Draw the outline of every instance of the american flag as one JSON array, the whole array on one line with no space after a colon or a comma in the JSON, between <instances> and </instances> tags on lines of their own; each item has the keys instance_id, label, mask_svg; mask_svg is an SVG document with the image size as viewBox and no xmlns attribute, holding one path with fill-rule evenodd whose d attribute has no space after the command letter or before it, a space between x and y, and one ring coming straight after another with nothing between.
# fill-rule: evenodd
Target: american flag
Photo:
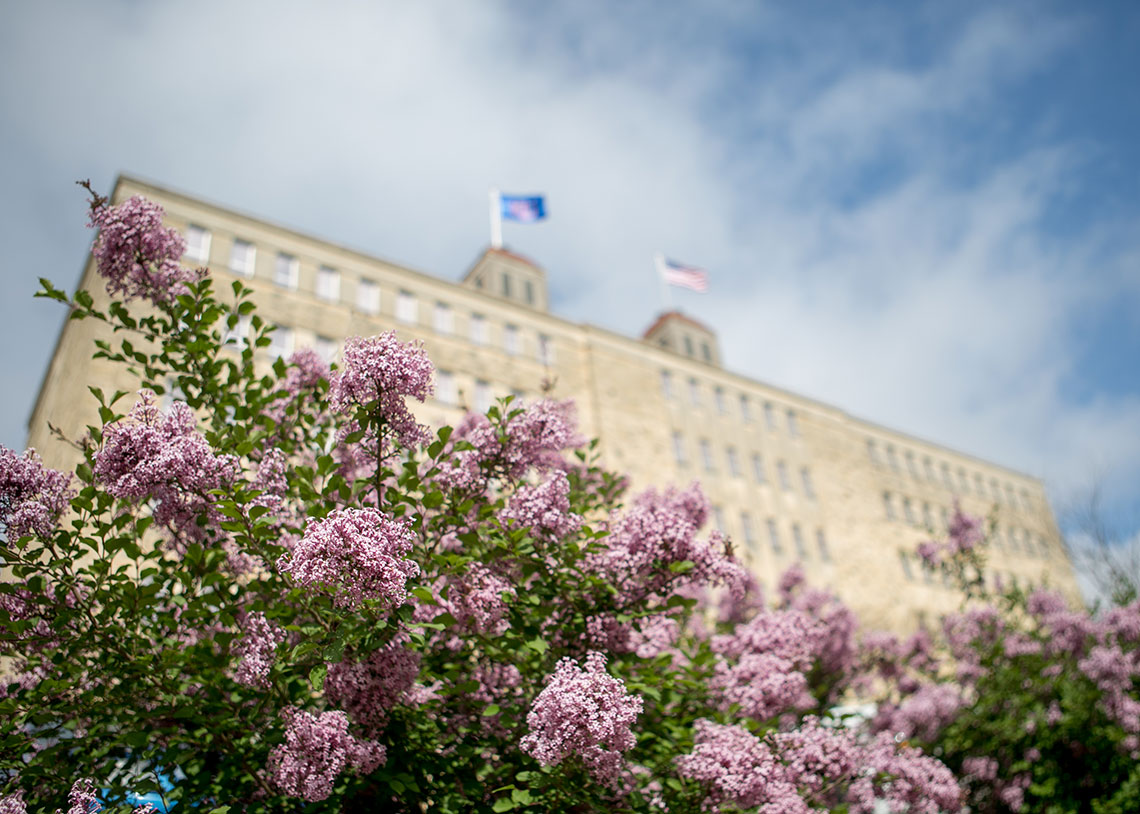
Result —
<instances>
[{"instance_id":1,"label":"american flag","mask_svg":"<svg viewBox=\"0 0 1140 814\"><path fill-rule=\"evenodd\" d=\"M708 292L708 273L703 269L682 264L662 257L658 263L659 270L665 280L668 284L689 289L701 293Z\"/></svg>"}]
</instances>

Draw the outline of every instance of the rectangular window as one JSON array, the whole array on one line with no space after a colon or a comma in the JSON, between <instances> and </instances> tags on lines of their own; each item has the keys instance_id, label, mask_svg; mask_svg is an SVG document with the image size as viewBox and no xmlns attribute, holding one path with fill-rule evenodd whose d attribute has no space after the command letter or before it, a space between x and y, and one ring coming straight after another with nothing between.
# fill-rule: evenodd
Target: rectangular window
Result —
<instances>
[{"instance_id":1,"label":"rectangular window","mask_svg":"<svg viewBox=\"0 0 1140 814\"><path fill-rule=\"evenodd\" d=\"M895 520L896 516L892 497L890 492L883 492L883 502L885 511L885 515L888 520Z\"/></svg>"},{"instance_id":2,"label":"rectangular window","mask_svg":"<svg viewBox=\"0 0 1140 814\"><path fill-rule=\"evenodd\" d=\"M210 232L202 227L192 224L187 227L185 256L195 262L208 263L210 254L211 238Z\"/></svg>"},{"instance_id":3,"label":"rectangular window","mask_svg":"<svg viewBox=\"0 0 1140 814\"><path fill-rule=\"evenodd\" d=\"M930 504L927 502L923 502L922 506L923 518L923 522L925 527L930 530L934 530L934 525L932 512Z\"/></svg>"},{"instance_id":4,"label":"rectangular window","mask_svg":"<svg viewBox=\"0 0 1140 814\"><path fill-rule=\"evenodd\" d=\"M936 479L936 475L931 457L924 457L923 463L926 480L933 483Z\"/></svg>"},{"instance_id":5,"label":"rectangular window","mask_svg":"<svg viewBox=\"0 0 1140 814\"><path fill-rule=\"evenodd\" d=\"M707 342L702 342L701 347L702 357L704 361L708 362L712 362L712 357L710 347Z\"/></svg>"},{"instance_id":6,"label":"rectangular window","mask_svg":"<svg viewBox=\"0 0 1140 814\"><path fill-rule=\"evenodd\" d=\"M690 401L692 406L701 406L699 385L696 379L692 378L689 381L689 389Z\"/></svg>"},{"instance_id":7,"label":"rectangular window","mask_svg":"<svg viewBox=\"0 0 1140 814\"><path fill-rule=\"evenodd\" d=\"M904 497L902 502L903 504L903 512L905 520L909 524L914 525L917 523L917 519L913 509L912 501L908 497Z\"/></svg>"},{"instance_id":8,"label":"rectangular window","mask_svg":"<svg viewBox=\"0 0 1140 814\"><path fill-rule=\"evenodd\" d=\"M942 463L940 469L943 483L946 488L953 490L954 485L949 465L946 463Z\"/></svg>"},{"instance_id":9,"label":"rectangular window","mask_svg":"<svg viewBox=\"0 0 1140 814\"><path fill-rule=\"evenodd\" d=\"M774 554L781 554L783 550L779 534L777 523L775 519L769 517L767 524L770 546Z\"/></svg>"},{"instance_id":10,"label":"rectangular window","mask_svg":"<svg viewBox=\"0 0 1140 814\"><path fill-rule=\"evenodd\" d=\"M475 384L475 407L476 411L482 414L487 412L490 408L493 402L491 386L490 383L484 380L477 380Z\"/></svg>"},{"instance_id":11,"label":"rectangular window","mask_svg":"<svg viewBox=\"0 0 1140 814\"><path fill-rule=\"evenodd\" d=\"M996 477L990 480L991 493L996 501L999 502L1001 501L1001 492Z\"/></svg>"},{"instance_id":12,"label":"rectangular window","mask_svg":"<svg viewBox=\"0 0 1140 814\"><path fill-rule=\"evenodd\" d=\"M872 439L867 439L866 444L868 456L871 461L874 465L881 465L881 460L878 453L878 448L876 442Z\"/></svg>"},{"instance_id":13,"label":"rectangular window","mask_svg":"<svg viewBox=\"0 0 1140 814\"><path fill-rule=\"evenodd\" d=\"M294 342L294 337L293 332L290 328L279 326L269 334L271 342L267 350L271 358L286 357L293 352Z\"/></svg>"},{"instance_id":14,"label":"rectangular window","mask_svg":"<svg viewBox=\"0 0 1140 814\"><path fill-rule=\"evenodd\" d=\"M969 490L969 482L967 474L963 468L959 468L957 473L960 492L965 495Z\"/></svg>"},{"instance_id":15,"label":"rectangular window","mask_svg":"<svg viewBox=\"0 0 1140 814\"><path fill-rule=\"evenodd\" d=\"M710 444L707 439L700 439L699 446L703 465L706 472L713 472L715 468Z\"/></svg>"},{"instance_id":16,"label":"rectangular window","mask_svg":"<svg viewBox=\"0 0 1140 814\"><path fill-rule=\"evenodd\" d=\"M340 297L340 275L335 269L323 265L318 267L315 284L315 294L320 299L331 302L337 302Z\"/></svg>"},{"instance_id":17,"label":"rectangular window","mask_svg":"<svg viewBox=\"0 0 1140 814\"><path fill-rule=\"evenodd\" d=\"M502 286L502 294L506 297L510 297L512 293L511 277L507 273L503 273L501 280Z\"/></svg>"},{"instance_id":18,"label":"rectangular window","mask_svg":"<svg viewBox=\"0 0 1140 814\"><path fill-rule=\"evenodd\" d=\"M793 410L787 410L786 417L789 435L794 438L798 438L800 435L797 413Z\"/></svg>"},{"instance_id":19,"label":"rectangular window","mask_svg":"<svg viewBox=\"0 0 1140 814\"><path fill-rule=\"evenodd\" d=\"M683 342L686 355L692 357L694 353L694 348L691 337L687 335L683 336Z\"/></svg>"},{"instance_id":20,"label":"rectangular window","mask_svg":"<svg viewBox=\"0 0 1140 814\"><path fill-rule=\"evenodd\" d=\"M661 388L664 398L670 400L674 398L674 393L671 373L666 370L661 370Z\"/></svg>"},{"instance_id":21,"label":"rectangular window","mask_svg":"<svg viewBox=\"0 0 1140 814\"><path fill-rule=\"evenodd\" d=\"M778 476L781 487L784 491L791 491L792 488L788 471L785 462L781 460L777 462L777 468Z\"/></svg>"},{"instance_id":22,"label":"rectangular window","mask_svg":"<svg viewBox=\"0 0 1140 814\"><path fill-rule=\"evenodd\" d=\"M806 559L807 555L807 551L800 526L797 524L793 524L792 527L793 540L797 554L801 558Z\"/></svg>"},{"instance_id":23,"label":"rectangular window","mask_svg":"<svg viewBox=\"0 0 1140 814\"><path fill-rule=\"evenodd\" d=\"M280 251L276 257L274 269L274 281L276 285L289 289L296 289L298 285L299 269L299 263L296 257Z\"/></svg>"},{"instance_id":24,"label":"rectangular window","mask_svg":"<svg viewBox=\"0 0 1140 814\"><path fill-rule=\"evenodd\" d=\"M528 304L534 304L535 300L534 286L532 280L524 280L524 290L525 302Z\"/></svg>"},{"instance_id":25,"label":"rectangular window","mask_svg":"<svg viewBox=\"0 0 1140 814\"><path fill-rule=\"evenodd\" d=\"M754 477L758 484L763 484L767 482L766 472L763 461L762 456L758 454L753 454L752 459L752 465Z\"/></svg>"},{"instance_id":26,"label":"rectangular window","mask_svg":"<svg viewBox=\"0 0 1140 814\"><path fill-rule=\"evenodd\" d=\"M750 516L746 511L741 514L741 526L743 535L746 543L749 548L754 548L756 542L755 535Z\"/></svg>"},{"instance_id":27,"label":"rectangular window","mask_svg":"<svg viewBox=\"0 0 1140 814\"><path fill-rule=\"evenodd\" d=\"M538 361L545 366L550 366L554 364L555 358L554 343L550 336L543 334L538 335L537 355Z\"/></svg>"},{"instance_id":28,"label":"rectangular window","mask_svg":"<svg viewBox=\"0 0 1140 814\"><path fill-rule=\"evenodd\" d=\"M898 473L900 469L895 449L893 445L888 444L886 448L887 463L892 471Z\"/></svg>"},{"instance_id":29,"label":"rectangular window","mask_svg":"<svg viewBox=\"0 0 1140 814\"><path fill-rule=\"evenodd\" d=\"M446 304L438 301L435 306L433 319L435 332L449 336L453 331L453 313L451 308Z\"/></svg>"},{"instance_id":30,"label":"rectangular window","mask_svg":"<svg viewBox=\"0 0 1140 814\"><path fill-rule=\"evenodd\" d=\"M252 243L236 238L231 249L229 268L234 274L248 278L254 277L256 250Z\"/></svg>"},{"instance_id":31,"label":"rectangular window","mask_svg":"<svg viewBox=\"0 0 1140 814\"><path fill-rule=\"evenodd\" d=\"M488 329L486 320L484 316L477 313L472 313L470 320L470 338L473 344L484 346L488 343Z\"/></svg>"},{"instance_id":32,"label":"rectangular window","mask_svg":"<svg viewBox=\"0 0 1140 814\"><path fill-rule=\"evenodd\" d=\"M949 516L948 509L943 505L940 509L940 516L942 527L943 529L948 530L949 528Z\"/></svg>"},{"instance_id":33,"label":"rectangular window","mask_svg":"<svg viewBox=\"0 0 1140 814\"><path fill-rule=\"evenodd\" d=\"M332 363L336 356L338 348L337 343L334 339L318 334L315 338L313 348L320 358L327 363Z\"/></svg>"},{"instance_id":34,"label":"rectangular window","mask_svg":"<svg viewBox=\"0 0 1140 814\"><path fill-rule=\"evenodd\" d=\"M713 506L714 524L716 529L722 533L727 533L726 523L722 507L718 506Z\"/></svg>"},{"instance_id":35,"label":"rectangular window","mask_svg":"<svg viewBox=\"0 0 1140 814\"><path fill-rule=\"evenodd\" d=\"M724 392L722 388L716 387L714 392L714 396L716 408L719 414L723 415L727 414L728 410Z\"/></svg>"},{"instance_id":36,"label":"rectangular window","mask_svg":"<svg viewBox=\"0 0 1140 814\"><path fill-rule=\"evenodd\" d=\"M735 448L729 447L726 451L726 455L729 472L732 477L740 477L740 470L738 456Z\"/></svg>"},{"instance_id":37,"label":"rectangular window","mask_svg":"<svg viewBox=\"0 0 1140 814\"><path fill-rule=\"evenodd\" d=\"M914 581L914 576L913 567L908 552L904 550L899 552L900 561L905 578L909 581Z\"/></svg>"},{"instance_id":38,"label":"rectangular window","mask_svg":"<svg viewBox=\"0 0 1140 814\"><path fill-rule=\"evenodd\" d=\"M416 298L412 293L405 291L400 291L397 296L396 307L396 317L398 321L409 324L415 324L418 320L418 304Z\"/></svg>"},{"instance_id":39,"label":"rectangular window","mask_svg":"<svg viewBox=\"0 0 1140 814\"><path fill-rule=\"evenodd\" d=\"M831 556L826 537L824 531L821 529L817 529L816 534L816 541L820 559L826 562L831 561Z\"/></svg>"},{"instance_id":40,"label":"rectangular window","mask_svg":"<svg viewBox=\"0 0 1140 814\"><path fill-rule=\"evenodd\" d=\"M457 390L455 377L452 372L437 369L435 376L435 394L436 400L445 405L455 405L457 401Z\"/></svg>"},{"instance_id":41,"label":"rectangular window","mask_svg":"<svg viewBox=\"0 0 1140 814\"><path fill-rule=\"evenodd\" d=\"M379 313L380 309L380 288L378 284L371 280L363 278L357 281L356 294L356 303L358 310L366 314L374 315Z\"/></svg>"},{"instance_id":42,"label":"rectangular window","mask_svg":"<svg viewBox=\"0 0 1140 814\"><path fill-rule=\"evenodd\" d=\"M752 422L752 416L750 406L750 401L748 396L742 394L740 397L740 408L742 419L746 422Z\"/></svg>"},{"instance_id":43,"label":"rectangular window","mask_svg":"<svg viewBox=\"0 0 1140 814\"><path fill-rule=\"evenodd\" d=\"M508 324L504 326L504 350L510 355L517 355L519 352L520 340L518 327L514 325Z\"/></svg>"},{"instance_id":44,"label":"rectangular window","mask_svg":"<svg viewBox=\"0 0 1140 814\"><path fill-rule=\"evenodd\" d=\"M684 441L681 432L674 432L672 438L674 457L677 464L682 466L686 464L686 457Z\"/></svg>"},{"instance_id":45,"label":"rectangular window","mask_svg":"<svg viewBox=\"0 0 1140 814\"><path fill-rule=\"evenodd\" d=\"M810 500L814 500L816 497L813 480L809 468L802 468L800 472L803 489L805 496Z\"/></svg>"},{"instance_id":46,"label":"rectangular window","mask_svg":"<svg viewBox=\"0 0 1140 814\"><path fill-rule=\"evenodd\" d=\"M916 459L913 452L907 451L905 454L906 465L909 473L915 480L919 479L919 473L917 467Z\"/></svg>"},{"instance_id":47,"label":"rectangular window","mask_svg":"<svg viewBox=\"0 0 1140 814\"><path fill-rule=\"evenodd\" d=\"M764 407L764 412L766 425L769 430L776 430L776 413L773 404L769 402L765 402Z\"/></svg>"},{"instance_id":48,"label":"rectangular window","mask_svg":"<svg viewBox=\"0 0 1140 814\"><path fill-rule=\"evenodd\" d=\"M1014 508L1016 505L1016 495L1013 486L1007 483L1005 486L1007 501L1007 505Z\"/></svg>"}]
</instances>

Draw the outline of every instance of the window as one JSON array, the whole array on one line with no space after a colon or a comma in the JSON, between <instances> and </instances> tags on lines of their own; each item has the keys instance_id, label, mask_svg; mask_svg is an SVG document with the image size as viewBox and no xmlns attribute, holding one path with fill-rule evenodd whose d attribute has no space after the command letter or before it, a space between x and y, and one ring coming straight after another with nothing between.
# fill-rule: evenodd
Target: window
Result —
<instances>
[{"instance_id":1,"label":"window","mask_svg":"<svg viewBox=\"0 0 1140 814\"><path fill-rule=\"evenodd\" d=\"M929 482L933 482L936 480L936 476L932 459L929 457L924 457L923 462L924 470L926 478Z\"/></svg>"},{"instance_id":2,"label":"window","mask_svg":"<svg viewBox=\"0 0 1140 814\"><path fill-rule=\"evenodd\" d=\"M914 576L913 569L908 552L904 551L899 552L900 561L905 578L909 581L914 581Z\"/></svg>"},{"instance_id":3,"label":"window","mask_svg":"<svg viewBox=\"0 0 1140 814\"><path fill-rule=\"evenodd\" d=\"M507 324L504 328L504 350L510 355L517 355L519 351L520 341L518 326Z\"/></svg>"},{"instance_id":4,"label":"window","mask_svg":"<svg viewBox=\"0 0 1140 814\"><path fill-rule=\"evenodd\" d=\"M550 336L543 334L538 334L537 355L538 361L545 366L553 365L555 361L555 353L553 340Z\"/></svg>"},{"instance_id":5,"label":"window","mask_svg":"<svg viewBox=\"0 0 1140 814\"><path fill-rule=\"evenodd\" d=\"M742 531L745 541L749 548L754 548L756 541L750 515L746 512L741 513L741 525Z\"/></svg>"},{"instance_id":6,"label":"window","mask_svg":"<svg viewBox=\"0 0 1140 814\"><path fill-rule=\"evenodd\" d=\"M821 560L826 562L831 560L831 555L824 531L821 529L817 529L816 534L816 539L817 547Z\"/></svg>"},{"instance_id":7,"label":"window","mask_svg":"<svg viewBox=\"0 0 1140 814\"><path fill-rule=\"evenodd\" d=\"M319 299L334 302L340 299L340 277L338 272L330 267L322 265L318 267L315 284L315 294Z\"/></svg>"},{"instance_id":8,"label":"window","mask_svg":"<svg viewBox=\"0 0 1140 814\"><path fill-rule=\"evenodd\" d=\"M1031 511L1033 507L1031 503L1029 494L1027 490L1023 488L1020 492L1020 498L1022 506L1026 511Z\"/></svg>"},{"instance_id":9,"label":"window","mask_svg":"<svg viewBox=\"0 0 1140 814\"><path fill-rule=\"evenodd\" d=\"M529 280L524 280L524 290L525 302L528 304L534 304L535 298L533 281Z\"/></svg>"},{"instance_id":10,"label":"window","mask_svg":"<svg viewBox=\"0 0 1140 814\"><path fill-rule=\"evenodd\" d=\"M723 415L727 414L728 410L724 392L722 388L718 387L714 391L714 397L716 408L719 414Z\"/></svg>"},{"instance_id":11,"label":"window","mask_svg":"<svg viewBox=\"0 0 1140 814\"><path fill-rule=\"evenodd\" d=\"M694 356L694 348L692 340L690 336L686 335L683 338L683 342L686 355L690 357Z\"/></svg>"},{"instance_id":12,"label":"window","mask_svg":"<svg viewBox=\"0 0 1140 814\"><path fill-rule=\"evenodd\" d=\"M294 344L294 340L293 331L289 328L279 326L270 333L270 344L267 349L271 358L286 357L292 353Z\"/></svg>"},{"instance_id":13,"label":"window","mask_svg":"<svg viewBox=\"0 0 1140 814\"><path fill-rule=\"evenodd\" d=\"M874 465L881 465L882 462L879 456L876 442L872 439L867 439L866 444L868 455L869 458Z\"/></svg>"},{"instance_id":14,"label":"window","mask_svg":"<svg viewBox=\"0 0 1140 814\"><path fill-rule=\"evenodd\" d=\"M807 558L807 552L800 526L797 524L792 524L792 530L793 540L797 555L801 558Z\"/></svg>"},{"instance_id":15,"label":"window","mask_svg":"<svg viewBox=\"0 0 1140 814\"><path fill-rule=\"evenodd\" d=\"M1016 507L1016 495L1013 486L1007 483L1005 486L1007 500L1007 504L1011 507Z\"/></svg>"},{"instance_id":16,"label":"window","mask_svg":"<svg viewBox=\"0 0 1140 814\"><path fill-rule=\"evenodd\" d=\"M274 269L274 282L279 286L289 289L296 289L298 284L299 270L299 264L297 258L284 252L279 252L276 257Z\"/></svg>"},{"instance_id":17,"label":"window","mask_svg":"<svg viewBox=\"0 0 1140 814\"><path fill-rule=\"evenodd\" d=\"M959 468L957 473L959 486L961 493L964 494L969 491L969 481L966 472L963 468Z\"/></svg>"},{"instance_id":18,"label":"window","mask_svg":"<svg viewBox=\"0 0 1140 814\"><path fill-rule=\"evenodd\" d=\"M928 502L923 502L922 507L924 527L933 530L934 528L933 518L931 506Z\"/></svg>"},{"instance_id":19,"label":"window","mask_svg":"<svg viewBox=\"0 0 1140 814\"><path fill-rule=\"evenodd\" d=\"M254 276L256 251L253 244L240 239L235 239L231 249L230 260L230 270L235 274L249 278Z\"/></svg>"},{"instance_id":20,"label":"window","mask_svg":"<svg viewBox=\"0 0 1140 814\"><path fill-rule=\"evenodd\" d=\"M752 422L752 417L749 398L745 395L740 395L740 408L742 419L746 422Z\"/></svg>"},{"instance_id":21,"label":"window","mask_svg":"<svg viewBox=\"0 0 1140 814\"><path fill-rule=\"evenodd\" d=\"M380 289L377 283L371 280L365 279L360 279L357 283L357 307L361 312L374 315L379 313L380 307Z\"/></svg>"},{"instance_id":22,"label":"window","mask_svg":"<svg viewBox=\"0 0 1140 814\"><path fill-rule=\"evenodd\" d=\"M726 451L726 455L729 472L732 477L740 477L740 470L738 456L735 448L729 447Z\"/></svg>"},{"instance_id":23,"label":"window","mask_svg":"<svg viewBox=\"0 0 1140 814\"><path fill-rule=\"evenodd\" d=\"M455 377L452 372L443 370L437 370L435 376L435 394L436 400L445 405L454 405L457 401L457 391Z\"/></svg>"},{"instance_id":24,"label":"window","mask_svg":"<svg viewBox=\"0 0 1140 814\"><path fill-rule=\"evenodd\" d=\"M338 348L335 340L325 336L317 335L314 342L313 349L324 362L330 363L335 359Z\"/></svg>"},{"instance_id":25,"label":"window","mask_svg":"<svg viewBox=\"0 0 1140 814\"><path fill-rule=\"evenodd\" d=\"M486 319L480 314L474 313L471 315L469 328L471 342L482 347L488 343L488 331Z\"/></svg>"},{"instance_id":26,"label":"window","mask_svg":"<svg viewBox=\"0 0 1140 814\"><path fill-rule=\"evenodd\" d=\"M672 383L672 377L669 371L665 370L661 370L661 387L662 393L665 398L670 400L674 398L674 393Z\"/></svg>"},{"instance_id":27,"label":"window","mask_svg":"<svg viewBox=\"0 0 1140 814\"><path fill-rule=\"evenodd\" d=\"M918 522L915 515L912 502L909 497L904 497L902 501L904 518L907 523L914 525Z\"/></svg>"},{"instance_id":28,"label":"window","mask_svg":"<svg viewBox=\"0 0 1140 814\"><path fill-rule=\"evenodd\" d=\"M674 457L677 464L682 466L686 464L686 459L685 448L683 438L680 432L674 432L672 437Z\"/></svg>"},{"instance_id":29,"label":"window","mask_svg":"<svg viewBox=\"0 0 1140 814\"><path fill-rule=\"evenodd\" d=\"M713 472L715 469L710 445L707 439L700 439L699 446L703 465L706 472Z\"/></svg>"},{"instance_id":30,"label":"window","mask_svg":"<svg viewBox=\"0 0 1140 814\"><path fill-rule=\"evenodd\" d=\"M782 460L777 462L777 468L778 476L781 487L784 491L791 491L792 488L786 464Z\"/></svg>"},{"instance_id":31,"label":"window","mask_svg":"<svg viewBox=\"0 0 1140 814\"><path fill-rule=\"evenodd\" d=\"M418 304L413 294L406 291L400 291L397 296L396 307L396 318L401 322L412 324L418 322Z\"/></svg>"},{"instance_id":32,"label":"window","mask_svg":"<svg viewBox=\"0 0 1140 814\"><path fill-rule=\"evenodd\" d=\"M892 497L890 492L883 492L883 501L886 518L893 521L896 517Z\"/></svg>"},{"instance_id":33,"label":"window","mask_svg":"<svg viewBox=\"0 0 1140 814\"><path fill-rule=\"evenodd\" d=\"M975 489L976 494L980 497L985 497L985 488L983 476L979 473L976 473L974 477Z\"/></svg>"},{"instance_id":34,"label":"window","mask_svg":"<svg viewBox=\"0 0 1140 814\"><path fill-rule=\"evenodd\" d=\"M727 533L725 519L722 507L718 506L713 506L714 523L717 530L723 533Z\"/></svg>"},{"instance_id":35,"label":"window","mask_svg":"<svg viewBox=\"0 0 1140 814\"><path fill-rule=\"evenodd\" d=\"M477 380L475 384L475 408L478 413L486 413L490 408L493 402L491 386L486 380Z\"/></svg>"},{"instance_id":36,"label":"window","mask_svg":"<svg viewBox=\"0 0 1140 814\"><path fill-rule=\"evenodd\" d=\"M479 276L475 278L475 284L476 288L480 289L484 288L484 276Z\"/></svg>"},{"instance_id":37,"label":"window","mask_svg":"<svg viewBox=\"0 0 1140 814\"><path fill-rule=\"evenodd\" d=\"M752 465L754 477L758 484L763 484L767 482L766 471L763 462L762 456L758 454L753 454L752 459Z\"/></svg>"},{"instance_id":38,"label":"window","mask_svg":"<svg viewBox=\"0 0 1140 814\"><path fill-rule=\"evenodd\" d=\"M805 467L800 470L801 479L804 493L809 500L814 500L816 497L813 480L809 469Z\"/></svg>"},{"instance_id":39,"label":"window","mask_svg":"<svg viewBox=\"0 0 1140 814\"><path fill-rule=\"evenodd\" d=\"M208 263L210 253L211 237L210 232L199 226L191 224L187 227L185 256L192 260L203 263Z\"/></svg>"},{"instance_id":40,"label":"window","mask_svg":"<svg viewBox=\"0 0 1140 814\"><path fill-rule=\"evenodd\" d=\"M772 551L776 554L781 554L783 550L780 539L778 527L775 519L769 518L767 521L769 540Z\"/></svg>"},{"instance_id":41,"label":"window","mask_svg":"<svg viewBox=\"0 0 1140 814\"><path fill-rule=\"evenodd\" d=\"M507 273L503 273L501 280L502 290L502 294L506 297L510 297L512 293L511 277Z\"/></svg>"},{"instance_id":42,"label":"window","mask_svg":"<svg viewBox=\"0 0 1140 814\"><path fill-rule=\"evenodd\" d=\"M919 477L916 459L914 453L908 450L905 454L906 465L909 473L916 481Z\"/></svg>"},{"instance_id":43,"label":"window","mask_svg":"<svg viewBox=\"0 0 1140 814\"><path fill-rule=\"evenodd\" d=\"M990 490L992 495L997 502L1001 502L1001 492L996 478L992 478L990 481Z\"/></svg>"},{"instance_id":44,"label":"window","mask_svg":"<svg viewBox=\"0 0 1140 814\"><path fill-rule=\"evenodd\" d=\"M948 509L943 505L940 509L940 516L942 527L943 529L948 530L949 528L949 516Z\"/></svg>"},{"instance_id":45,"label":"window","mask_svg":"<svg viewBox=\"0 0 1140 814\"><path fill-rule=\"evenodd\" d=\"M434 328L437 333L449 335L453 332L453 313L451 308L446 304L441 302L437 302L434 311Z\"/></svg>"},{"instance_id":46,"label":"window","mask_svg":"<svg viewBox=\"0 0 1140 814\"><path fill-rule=\"evenodd\" d=\"M695 378L690 378L689 383L689 390L690 402L692 406L700 406L700 395L699 384Z\"/></svg>"},{"instance_id":47,"label":"window","mask_svg":"<svg viewBox=\"0 0 1140 814\"><path fill-rule=\"evenodd\" d=\"M776 430L776 415L774 406L769 402L765 402L764 407L764 412L766 425L769 430Z\"/></svg>"},{"instance_id":48,"label":"window","mask_svg":"<svg viewBox=\"0 0 1140 814\"><path fill-rule=\"evenodd\" d=\"M787 410L786 417L789 435L794 438L798 438L800 434L798 422L798 416L794 410Z\"/></svg>"},{"instance_id":49,"label":"window","mask_svg":"<svg viewBox=\"0 0 1140 814\"><path fill-rule=\"evenodd\" d=\"M712 359L710 347L707 342L701 342L701 349L703 361L710 362L712 361Z\"/></svg>"},{"instance_id":50,"label":"window","mask_svg":"<svg viewBox=\"0 0 1140 814\"><path fill-rule=\"evenodd\" d=\"M1006 534L1010 551L1017 553L1020 549L1019 542L1013 527L1007 527ZM1000 530L995 530L995 536L1000 535Z\"/></svg>"},{"instance_id":51,"label":"window","mask_svg":"<svg viewBox=\"0 0 1140 814\"><path fill-rule=\"evenodd\" d=\"M886 450L887 461L891 470L897 473L899 472L899 465L895 449L893 446L888 444Z\"/></svg>"},{"instance_id":52,"label":"window","mask_svg":"<svg viewBox=\"0 0 1140 814\"><path fill-rule=\"evenodd\" d=\"M954 486L949 465L946 463L942 463L940 468L942 481L946 488L953 490Z\"/></svg>"}]
</instances>

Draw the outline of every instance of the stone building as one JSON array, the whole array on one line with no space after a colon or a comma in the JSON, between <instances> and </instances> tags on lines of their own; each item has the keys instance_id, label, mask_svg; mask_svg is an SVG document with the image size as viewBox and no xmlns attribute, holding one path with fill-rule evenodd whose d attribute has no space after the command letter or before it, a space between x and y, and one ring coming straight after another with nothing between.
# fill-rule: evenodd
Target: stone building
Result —
<instances>
[{"instance_id":1,"label":"stone building","mask_svg":"<svg viewBox=\"0 0 1140 814\"><path fill-rule=\"evenodd\" d=\"M765 585L771 587L782 570L799 560L811 582L831 587L852 605L868 625L904 630L957 605L959 595L921 567L912 554L918 542L944 530L955 499L969 512L990 516L995 532L989 553L990 577L1027 584L1047 581L1077 599L1078 590L1041 482L1034 477L872 423L825 404L725 370L715 332L676 311L663 314L637 339L551 315L545 271L529 260L500 248L485 251L458 283L446 281L135 179L122 176L113 191L113 203L140 193L165 207L168 223L187 235L187 264L208 265L222 285L238 277L254 289L260 315L280 326L266 358L309 345L332 361L345 337L395 329L402 338L422 340L437 369L435 397L417 411L428 424L457 423L466 409L485 410L496 397L511 393L530 399L549 387L554 397L576 399L582 432L600 439L604 464L630 475L634 488L699 480L714 507L715 520ZM48 422L75 438L95 417L95 404L85 385L97 380L105 390L138 388L127 373L91 357L94 339L106 336L98 323L90 320L66 322L31 417L29 441L50 465L71 465L68 449L50 436ZM107 300L90 259L81 282L99 302Z\"/></svg>"}]
</instances>

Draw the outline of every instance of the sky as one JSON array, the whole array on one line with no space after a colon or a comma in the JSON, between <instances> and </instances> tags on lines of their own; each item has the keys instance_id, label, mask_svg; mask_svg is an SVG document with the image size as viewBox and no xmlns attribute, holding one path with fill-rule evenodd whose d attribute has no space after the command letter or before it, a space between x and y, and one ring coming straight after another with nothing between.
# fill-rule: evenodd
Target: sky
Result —
<instances>
[{"instance_id":1,"label":"sky","mask_svg":"<svg viewBox=\"0 0 1140 814\"><path fill-rule=\"evenodd\" d=\"M233 2L0 2L0 376L0 444L23 449L26 422L63 318L57 304L31 299L41 275L69 288L77 282L90 240L78 178L108 192L119 172L131 174L447 279L457 280L488 243L487 189L545 194L550 219L538 226L504 226L507 247L534 258L549 274L554 313L633 336L646 329L662 305L651 259L655 251L710 270L709 294L675 293L672 304L717 329L728 368L841 407L849 413L1042 477L1061 517L1095 486L1116 529L1140 543L1140 170L1140 7L1135 2L731 2Z\"/></svg>"}]
</instances>

